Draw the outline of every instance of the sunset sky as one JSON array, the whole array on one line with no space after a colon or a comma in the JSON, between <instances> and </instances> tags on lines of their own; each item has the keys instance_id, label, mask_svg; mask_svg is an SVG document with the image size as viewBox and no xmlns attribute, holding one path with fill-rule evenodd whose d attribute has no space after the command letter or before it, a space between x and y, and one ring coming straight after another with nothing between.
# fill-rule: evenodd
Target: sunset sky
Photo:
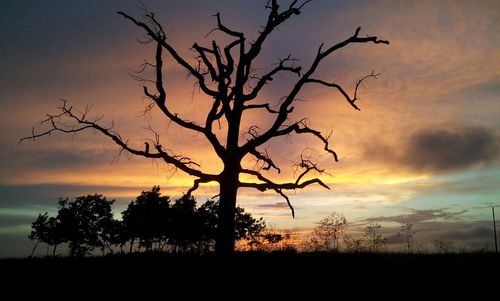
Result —
<instances>
[{"instance_id":1,"label":"sunset sky","mask_svg":"<svg viewBox=\"0 0 500 301\"><path fill-rule=\"evenodd\" d=\"M306 118L311 126L325 134L333 129L332 144L339 157L338 164L322 151L323 146L311 137L294 136L266 145L283 172L266 174L278 181L293 180L293 165L306 147L330 174L320 176L332 189L313 186L288 194L297 213L295 220L280 195L244 189L239 190L239 204L274 227L305 231L315 226L317 221L334 211L345 215L350 223L350 231L356 232L369 222L379 222L390 241L397 243L396 234L401 222L415 223L416 239L431 246L434 239L450 240L458 246L492 249L493 245L491 206L500 206L500 1L463 1L349 1L315 0L305 6L301 15L293 17L269 38L255 67L262 74L281 58L292 55L304 69L309 66L320 44L332 45L353 35L358 25L362 27L360 36L373 35L390 41L390 45L357 44L343 49L325 60L316 77L339 83L352 92L357 79L373 71L382 74L376 79L369 79L359 92L361 112L356 111L333 89L311 86L303 90L291 118L295 120ZM75 136L60 134L18 144L20 138L31 134L32 127L43 129L38 123L49 113L56 113L62 98L79 109L91 104L91 116L103 115L103 124L113 124L123 137L139 149L153 135L146 128L150 126L162 135L162 144L174 152L194 158L206 171L219 172L221 165L210 147L201 137L171 125L159 113L141 114L148 102L143 96L141 85L129 75L145 61L154 57L154 45L137 43L145 37L143 31L117 14L118 9L138 17L141 13L137 0L79 1L21 1L4 2L0 11L0 240L0 257L29 255L32 243L27 239L31 223L40 212L56 213L57 198L99 193L116 200L115 217L142 191L159 184L164 194L177 197L191 187L193 179L159 162L119 154L119 148L106 138L86 131ZM220 11L224 25L246 33L250 42L267 19L266 0L203 0L163 1L143 0L145 4L165 26L169 42L186 58L193 56L192 44L210 45L221 34L206 35L215 25L213 14ZM194 81L167 56L164 71L168 99L179 116L202 123L211 101L193 87ZM262 91L259 100L275 103L288 92L296 77L283 74ZM243 130L256 123L265 129L273 116L260 112L243 120ZM218 186L208 185L197 190L195 196L200 202L218 194Z\"/></svg>"}]
</instances>

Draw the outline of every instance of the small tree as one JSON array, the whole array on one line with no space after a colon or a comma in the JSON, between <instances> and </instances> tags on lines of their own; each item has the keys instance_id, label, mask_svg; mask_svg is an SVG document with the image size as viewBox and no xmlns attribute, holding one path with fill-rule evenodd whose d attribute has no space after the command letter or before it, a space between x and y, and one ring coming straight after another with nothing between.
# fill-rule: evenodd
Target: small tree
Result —
<instances>
[{"instance_id":1,"label":"small tree","mask_svg":"<svg viewBox=\"0 0 500 301\"><path fill-rule=\"evenodd\" d=\"M406 251L409 253L414 245L415 241L414 236L416 232L413 228L413 224L409 223L403 223L399 231L398 236L402 237L404 239L406 247Z\"/></svg>"},{"instance_id":2,"label":"small tree","mask_svg":"<svg viewBox=\"0 0 500 301\"><path fill-rule=\"evenodd\" d=\"M377 223L372 223L367 226L366 225L364 237L366 244L371 252L376 252L387 243L387 241L385 237L380 234L381 225Z\"/></svg>"},{"instance_id":3,"label":"small tree","mask_svg":"<svg viewBox=\"0 0 500 301\"><path fill-rule=\"evenodd\" d=\"M310 238L310 243L313 250L318 251L339 251L340 247L340 238L344 231L347 224L347 221L343 214L339 214L334 212L320 221L318 226L314 228Z\"/></svg>"},{"instance_id":4,"label":"small tree","mask_svg":"<svg viewBox=\"0 0 500 301\"><path fill-rule=\"evenodd\" d=\"M40 242L45 243L49 246L53 246L52 255L55 256L56 252L57 246L62 243L63 239L61 235L61 229L57 219L53 217L49 217L47 212L43 213L45 214L40 214L35 221L31 224L32 230L28 238L33 241L36 240L36 243L30 255L32 257L37 247Z\"/></svg>"},{"instance_id":5,"label":"small tree","mask_svg":"<svg viewBox=\"0 0 500 301\"><path fill-rule=\"evenodd\" d=\"M59 206L58 214L57 218L60 224L63 241L69 243L70 252L71 256L84 256L97 247L104 250L106 244L104 241L106 226L110 224L113 217L111 210L111 206L115 200L108 201L104 196L95 193L94 195L80 196L73 201L60 198L58 202Z\"/></svg>"},{"instance_id":6,"label":"small tree","mask_svg":"<svg viewBox=\"0 0 500 301\"><path fill-rule=\"evenodd\" d=\"M343 241L345 248L348 252L354 253L358 253L366 250L366 243L363 237L355 237L351 235L345 235Z\"/></svg>"},{"instance_id":7,"label":"small tree","mask_svg":"<svg viewBox=\"0 0 500 301\"><path fill-rule=\"evenodd\" d=\"M127 240L130 240L130 250L132 250L134 241L137 239L139 240L139 248L145 247L146 251L152 250L155 242L158 250L162 249L168 240L171 220L170 211L170 201L168 196L161 196L160 187L155 185L150 191L144 191L137 197L135 201L131 202L122 214L122 221L123 225L121 243Z\"/></svg>"}]
</instances>

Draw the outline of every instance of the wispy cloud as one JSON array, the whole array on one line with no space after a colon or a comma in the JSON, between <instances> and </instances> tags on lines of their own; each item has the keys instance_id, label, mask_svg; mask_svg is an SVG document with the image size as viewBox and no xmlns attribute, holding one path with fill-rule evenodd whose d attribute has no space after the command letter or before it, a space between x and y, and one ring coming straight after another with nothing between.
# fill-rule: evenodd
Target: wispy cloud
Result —
<instances>
[{"instance_id":1,"label":"wispy cloud","mask_svg":"<svg viewBox=\"0 0 500 301\"><path fill-rule=\"evenodd\" d=\"M415 224L430 221L440 220L443 221L457 220L461 214L468 212L468 210L463 210L455 212L450 211L444 207L440 209L427 209L423 210L409 209L411 213L407 214L403 214L391 216L380 216L370 217L359 221L362 222L385 222L408 223Z\"/></svg>"},{"instance_id":2,"label":"wispy cloud","mask_svg":"<svg viewBox=\"0 0 500 301\"><path fill-rule=\"evenodd\" d=\"M285 209L289 210L289 207L287 203L283 202L274 202L276 203L268 204L259 204L252 207L255 207L256 209L273 210L281 210Z\"/></svg>"}]
</instances>

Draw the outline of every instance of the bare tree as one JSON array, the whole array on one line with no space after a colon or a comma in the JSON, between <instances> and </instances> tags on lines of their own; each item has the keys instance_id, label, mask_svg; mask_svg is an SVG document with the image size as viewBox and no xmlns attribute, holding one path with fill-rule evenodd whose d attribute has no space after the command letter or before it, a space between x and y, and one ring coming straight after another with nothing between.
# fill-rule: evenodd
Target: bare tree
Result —
<instances>
[{"instance_id":1,"label":"bare tree","mask_svg":"<svg viewBox=\"0 0 500 301\"><path fill-rule=\"evenodd\" d=\"M347 224L347 220L343 214L339 214L335 212L329 215L318 222L319 225L313 229L309 242L311 246L314 251L333 251L338 252L340 248L340 238L344 231Z\"/></svg>"},{"instance_id":2,"label":"bare tree","mask_svg":"<svg viewBox=\"0 0 500 301\"><path fill-rule=\"evenodd\" d=\"M138 156L162 160L177 169L195 178L193 185L186 193L191 194L203 183L217 182L220 190L219 224L215 250L226 255L234 252L234 214L238 188L252 188L262 191L271 190L282 196L287 202L294 217L294 210L285 191L301 189L315 183L329 189L327 185L318 178L310 178L310 174L323 172L313 160L302 157L296 165L300 170L296 179L289 182L277 182L263 172L274 170L279 173L280 169L264 147L275 138L293 134L315 136L324 146L324 150L337 161L337 155L331 148L329 142L330 134L325 135L310 126L306 119L290 120L289 115L293 110L300 91L307 85L320 85L336 89L353 108L357 110L358 89L364 80L378 75L373 72L357 81L352 95L338 83L314 77L315 73L322 61L338 50L351 44L362 43L389 44L386 40L379 39L375 36L360 36L360 26L346 39L330 46L320 45L311 64L305 68L296 65L296 60L290 55L283 58L266 73L257 76L252 66L269 36L283 23L294 16L300 14L303 7L312 0L294 1L282 8L277 0L268 0L266 8L269 12L266 23L259 32L255 40L249 44L244 33L233 30L223 24L219 13L215 14L217 26L210 32L219 31L231 41L222 47L214 39L208 47L194 43L192 48L197 54L194 60L186 60L169 42L163 27L153 13L146 10L143 17L138 19L123 12L118 13L146 32L150 43L155 44L155 63L145 63L145 67L154 68L156 78L152 81L146 81L143 88L145 96L151 101L146 110L152 110L155 106L164 114L166 121L201 135L212 145L214 153L221 159L223 170L216 174L204 172L194 160L168 151L160 144L160 137L156 132L152 147L146 142L146 149L136 148L111 127L103 125L101 118L89 118L88 109L80 112L64 101L57 114L49 115L42 123L49 127L20 140L39 138L56 132L73 133L91 129L108 137L124 151ZM165 53L188 72L202 92L211 98L211 106L204 121L200 123L184 119L173 111L164 86L163 61ZM269 102L259 102L258 97L263 88L279 73L289 73L297 76L294 86L285 95L275 107ZM275 119L270 126L260 131L263 127L252 126L247 130L241 129L241 120L245 113L260 109ZM261 163L261 168L242 168L242 159L252 157ZM221 120L226 121L225 141L216 135L213 124L220 124ZM241 174L254 178L254 181L240 181Z\"/></svg>"},{"instance_id":3,"label":"bare tree","mask_svg":"<svg viewBox=\"0 0 500 301\"><path fill-rule=\"evenodd\" d=\"M364 240L365 238L366 245L370 252L378 252L380 248L384 246L387 242L387 240L384 236L379 233L381 228L381 225L377 223L371 223L365 227Z\"/></svg>"},{"instance_id":4,"label":"bare tree","mask_svg":"<svg viewBox=\"0 0 500 301\"><path fill-rule=\"evenodd\" d=\"M403 223L398 234L398 235L404 239L406 246L406 251L409 253L414 245L415 244L415 240L414 236L416 232L417 231L413 229L413 224L409 223Z\"/></svg>"}]
</instances>

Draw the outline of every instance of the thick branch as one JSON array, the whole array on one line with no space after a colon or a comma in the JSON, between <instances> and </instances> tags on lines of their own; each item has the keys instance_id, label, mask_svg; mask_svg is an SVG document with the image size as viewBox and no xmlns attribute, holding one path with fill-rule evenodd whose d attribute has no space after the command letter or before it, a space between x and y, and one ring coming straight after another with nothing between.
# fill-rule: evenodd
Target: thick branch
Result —
<instances>
[{"instance_id":1,"label":"thick branch","mask_svg":"<svg viewBox=\"0 0 500 301\"><path fill-rule=\"evenodd\" d=\"M257 109L262 108L266 109L269 113L276 114L280 113L279 112L270 108L270 104L268 103L264 103L266 104L254 104L246 105L242 108L245 110L252 109Z\"/></svg>"},{"instance_id":2,"label":"thick branch","mask_svg":"<svg viewBox=\"0 0 500 301\"><path fill-rule=\"evenodd\" d=\"M148 147L143 151L132 148L122 139L118 133L112 131L112 127L104 127L98 124L100 117L89 121L86 117L88 113L88 108L79 116L74 113L74 107L67 107L67 102L63 99L63 105L60 107L61 113L54 115L46 115L49 117L42 122L42 124L47 124L52 128L40 133L35 133L34 129L31 136L20 139L20 142L27 140L34 140L39 137L48 136L55 132L70 133L76 133L87 129L91 129L101 133L110 138L124 150L132 154L149 158L163 159L166 163L170 164L188 174L204 180L216 180L219 176L205 173L189 166L193 165L200 166L188 158L169 154L162 150L162 146L158 144L156 146L157 153L151 153ZM61 122L62 118L67 118L75 123L72 127Z\"/></svg>"},{"instance_id":3,"label":"thick branch","mask_svg":"<svg viewBox=\"0 0 500 301\"><path fill-rule=\"evenodd\" d=\"M295 212L293 207L290 202L289 198L283 193L283 190L291 190L302 189L312 184L318 184L327 189L330 189L325 183L318 178L307 180L300 183L299 182L303 175L314 168L310 168L298 178L295 182L285 183L276 183L265 177L259 172L254 170L242 169L242 173L248 174L256 177L261 183L239 182L239 187L254 188L260 191L273 190L277 193L281 195L286 200L289 207L292 213L292 216L295 217Z\"/></svg>"},{"instance_id":4,"label":"thick branch","mask_svg":"<svg viewBox=\"0 0 500 301\"><path fill-rule=\"evenodd\" d=\"M219 30L231 36L233 36L238 38L241 40L245 39L244 38L244 34L241 32L234 31L222 24L220 17L220 13L219 12L215 14L217 21L217 25Z\"/></svg>"},{"instance_id":5,"label":"thick branch","mask_svg":"<svg viewBox=\"0 0 500 301\"><path fill-rule=\"evenodd\" d=\"M213 54L213 50L205 48L200 46L196 43L194 43L192 47L199 53L199 55L203 62L206 66L207 67L212 79L212 81L217 81L218 76L216 71L206 54L207 53Z\"/></svg>"},{"instance_id":6,"label":"thick branch","mask_svg":"<svg viewBox=\"0 0 500 301\"><path fill-rule=\"evenodd\" d=\"M258 189L260 191L273 190L277 189L284 190L291 190L302 189L312 184L318 184L323 187L330 189L327 185L318 178L307 180L303 182L298 184L294 183L252 183L240 182L240 187L250 187Z\"/></svg>"},{"instance_id":7,"label":"thick branch","mask_svg":"<svg viewBox=\"0 0 500 301\"><path fill-rule=\"evenodd\" d=\"M234 70L234 59L231 53L232 48L239 44L240 44L240 40L236 40L224 47L224 52L226 59L226 65L227 69L226 72L228 76L228 81L229 81L227 85L229 86L231 80L230 76Z\"/></svg>"},{"instance_id":8,"label":"thick branch","mask_svg":"<svg viewBox=\"0 0 500 301\"><path fill-rule=\"evenodd\" d=\"M206 179L198 178L194 180L193 185L186 193L187 196L191 196L192 193L198 189L200 184L203 183L207 183L213 181L213 179Z\"/></svg>"}]
</instances>

